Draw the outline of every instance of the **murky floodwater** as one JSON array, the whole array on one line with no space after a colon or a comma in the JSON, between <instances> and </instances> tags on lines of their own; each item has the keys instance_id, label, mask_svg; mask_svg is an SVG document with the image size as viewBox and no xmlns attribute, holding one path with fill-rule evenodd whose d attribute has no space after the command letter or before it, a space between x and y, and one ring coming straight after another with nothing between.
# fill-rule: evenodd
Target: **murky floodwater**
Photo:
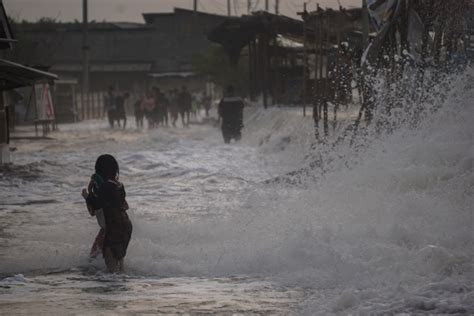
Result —
<instances>
[{"instance_id":1,"label":"murky floodwater","mask_svg":"<svg viewBox=\"0 0 474 316\"><path fill-rule=\"evenodd\" d=\"M4 277L21 273L26 277L6 278L0 286L0 310L8 314L13 311L48 313L80 312L91 313L107 311L115 313L142 312L176 313L180 312L267 313L288 313L303 296L303 291L297 288L280 286L256 275L219 272L220 262L226 254L224 241L215 240L205 243L207 230L215 224L215 231L225 229L220 227L233 212L240 212L245 201L239 197L248 194L259 183L278 174L282 167L279 163L271 162L253 146L246 144L224 145L219 130L211 125L194 125L189 129L162 128L158 130L109 130L104 120L62 126L46 140L18 140L12 145L17 148L14 156L15 164L2 169L1 228L1 272ZM119 159L121 181L125 184L134 228L133 237L126 260L126 276L112 276L105 274L102 260L88 262L87 255L98 228L94 218L88 216L80 192L87 183L93 168L96 157L102 153L111 153Z\"/></svg>"},{"instance_id":2,"label":"murky floodwater","mask_svg":"<svg viewBox=\"0 0 474 316\"><path fill-rule=\"evenodd\" d=\"M109 131L104 120L66 125L49 140L15 142L15 165L1 169L0 216L0 271L4 279L0 283L0 311L6 314L16 311L28 313L168 313L317 314L474 313L474 228L473 223L474 185L473 108L474 90L464 78L441 108L416 129L403 128L385 136L366 140L363 146L348 147L312 146L313 133L311 117L303 118L298 111L276 108L265 111L248 111L242 143L223 145L219 130L210 125L195 125L188 129L176 129ZM94 219L89 217L80 194L91 174L96 156L106 152L115 155L121 167L120 177L126 188L134 230L126 261L126 275L106 275L102 261L88 262L87 255L98 228ZM277 177L298 169L304 171L278 178L289 181L271 181Z\"/></svg>"}]
</instances>

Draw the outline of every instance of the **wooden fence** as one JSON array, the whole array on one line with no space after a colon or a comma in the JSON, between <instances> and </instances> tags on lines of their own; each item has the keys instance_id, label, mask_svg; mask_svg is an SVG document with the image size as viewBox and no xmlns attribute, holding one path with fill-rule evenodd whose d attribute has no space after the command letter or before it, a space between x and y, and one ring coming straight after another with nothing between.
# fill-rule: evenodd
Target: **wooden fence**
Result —
<instances>
[{"instance_id":1,"label":"wooden fence","mask_svg":"<svg viewBox=\"0 0 474 316\"><path fill-rule=\"evenodd\" d=\"M104 98L107 92L103 91L104 92L92 92L86 97L84 99L81 93L76 93L76 110L79 120L99 119L104 117Z\"/></svg>"}]
</instances>

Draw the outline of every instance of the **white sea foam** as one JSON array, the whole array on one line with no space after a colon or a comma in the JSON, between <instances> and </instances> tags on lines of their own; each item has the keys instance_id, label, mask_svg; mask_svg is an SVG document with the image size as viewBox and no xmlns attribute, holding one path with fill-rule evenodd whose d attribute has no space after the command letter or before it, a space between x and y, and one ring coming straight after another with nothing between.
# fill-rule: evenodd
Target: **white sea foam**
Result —
<instances>
[{"instance_id":1,"label":"white sea foam","mask_svg":"<svg viewBox=\"0 0 474 316\"><path fill-rule=\"evenodd\" d=\"M242 144L223 145L218 130L206 126L194 127L190 131L153 131L149 136L143 133L114 132L93 141L85 135L83 141L65 135L63 141L71 146L66 149L43 149L41 152L25 152L17 157L29 167L33 161L43 180L1 180L10 187L4 193L12 200L20 192L30 201L50 196L57 201L51 204L5 207L2 209L10 226L3 229L2 239L8 247L3 251L2 273L87 266L86 256L97 228L93 220L88 219L79 194L92 170L94 160L101 148L117 155L122 168L121 179L125 182L135 230L126 260L127 270L133 275L179 277L181 276L220 277L234 274L268 278L287 286L308 286L307 298L300 312L309 314L347 313L411 313L411 312L474 313L473 191L474 191L473 92L471 71L453 83L454 88L427 111L417 129L399 113L396 122L400 126L382 137L371 133L356 140L356 147L346 141L335 147L314 144L311 117L303 119L298 111L282 108L248 111ZM270 181L295 170L305 170L290 176L298 181ZM92 128L81 127L93 140L98 135ZM64 153L64 160L53 155Z\"/></svg>"}]
</instances>

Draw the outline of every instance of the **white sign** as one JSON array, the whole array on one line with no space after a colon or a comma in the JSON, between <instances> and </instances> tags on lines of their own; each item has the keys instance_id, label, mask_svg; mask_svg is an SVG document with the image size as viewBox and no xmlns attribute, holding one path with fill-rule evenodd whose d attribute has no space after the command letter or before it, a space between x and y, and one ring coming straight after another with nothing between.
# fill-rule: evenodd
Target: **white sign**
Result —
<instances>
[{"instance_id":1,"label":"white sign","mask_svg":"<svg viewBox=\"0 0 474 316\"><path fill-rule=\"evenodd\" d=\"M54 120L55 118L54 108L51 96L49 85L48 83L42 83L40 84L35 84L35 91L37 115L37 120Z\"/></svg>"}]
</instances>

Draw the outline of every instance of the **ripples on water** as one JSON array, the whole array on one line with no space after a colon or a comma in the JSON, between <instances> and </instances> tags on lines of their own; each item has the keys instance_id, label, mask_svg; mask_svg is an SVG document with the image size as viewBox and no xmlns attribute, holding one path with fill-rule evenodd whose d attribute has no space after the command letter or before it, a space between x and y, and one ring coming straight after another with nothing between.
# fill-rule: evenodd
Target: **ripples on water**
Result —
<instances>
[{"instance_id":1,"label":"ripples on water","mask_svg":"<svg viewBox=\"0 0 474 316\"><path fill-rule=\"evenodd\" d=\"M24 272L26 279L1 281L0 286L0 307L18 306L21 294L29 298L24 310L35 308L44 292L64 293L77 310L98 311L114 308L115 312L160 310L164 312L183 311L210 311L302 313L314 314L341 313L474 313L473 220L473 106L474 90L461 83L443 108L427 120L417 131L402 129L389 136L372 140L371 145L357 153L343 146L328 154L320 146L312 150L312 126L310 118L302 119L296 112L285 109L254 111L247 116L244 138L241 144L223 145L218 129L200 124L188 130L163 129L151 132L107 131L104 122L92 122L66 126L50 141L19 143L15 158L17 165L2 169L0 214L1 270L5 277ZM102 274L102 262L87 263L87 254L97 229L95 221L87 216L80 193L92 171L95 158L104 151L118 156L122 179L126 187L134 231L126 262L128 275L123 279ZM305 170L296 185L281 181L265 181L298 169ZM322 152L326 173L308 168ZM82 303L91 295L96 298L93 308ZM60 311L61 307L52 303L43 309Z\"/></svg>"}]
</instances>

